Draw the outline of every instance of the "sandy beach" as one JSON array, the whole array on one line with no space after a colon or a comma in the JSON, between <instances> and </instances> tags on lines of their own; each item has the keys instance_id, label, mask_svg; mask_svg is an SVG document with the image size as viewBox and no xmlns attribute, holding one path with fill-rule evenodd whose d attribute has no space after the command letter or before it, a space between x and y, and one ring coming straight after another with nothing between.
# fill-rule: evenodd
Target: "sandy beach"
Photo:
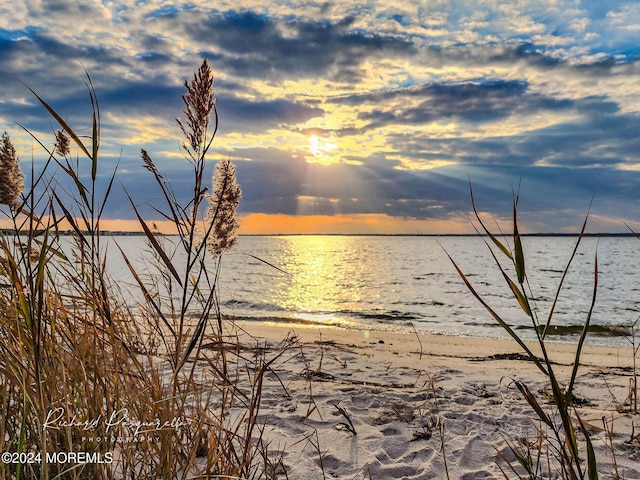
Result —
<instances>
[{"instance_id":1,"label":"sandy beach","mask_svg":"<svg viewBox=\"0 0 640 480\"><path fill-rule=\"evenodd\" d=\"M264 383L260 420L270 452L282 452L282 462L274 468L285 479L440 479L447 478L463 480L505 478L500 468L509 473L509 478L517 478L507 465L516 459L507 444L527 440L533 442L540 426L535 413L514 385L514 380L526 384L549 415L555 410L545 399L546 380L532 362L525 360L516 342L505 340L402 334L384 332L283 326L250 322L237 324L242 345L255 345L267 361L274 357ZM602 478L611 478L616 465L620 478L639 479L638 416L625 412L625 402L633 376L631 348L585 346L575 390L580 417L590 430ZM562 382L568 382L575 345L549 343L549 350ZM276 346L287 337L294 340L284 354L276 358ZM614 430L610 441L603 428L603 417ZM611 440L615 456L610 451Z\"/></svg>"}]
</instances>

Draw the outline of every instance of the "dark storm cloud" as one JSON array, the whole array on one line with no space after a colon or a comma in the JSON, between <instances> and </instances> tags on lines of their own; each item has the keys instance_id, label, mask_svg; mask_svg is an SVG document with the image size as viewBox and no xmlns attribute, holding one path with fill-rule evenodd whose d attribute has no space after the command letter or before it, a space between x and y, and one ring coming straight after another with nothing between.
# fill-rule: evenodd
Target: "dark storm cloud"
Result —
<instances>
[{"instance_id":1,"label":"dark storm cloud","mask_svg":"<svg viewBox=\"0 0 640 480\"><path fill-rule=\"evenodd\" d=\"M508 217L511 191L523 179L523 199L535 197L534 208L557 208L559 204L581 213L595 192L604 199L597 206L611 215L616 214L614 206L631 199L640 199L637 187L640 173L616 169L627 161L640 163L639 117L632 115L621 115L617 104L604 96L592 96L581 99L559 100L529 93L525 82L489 82L457 85L433 85L354 96L336 100L353 106L399 102L430 102L429 113L434 119L454 116L472 121L492 121L496 118L514 113L529 114L542 110L579 113L580 117L571 121L502 137L432 139L427 136L395 134L387 134L391 150L383 151L363 160L364 165L309 165L299 159L293 161L277 150L270 151L268 163L261 160L243 163L239 169L254 192L249 201L249 211L293 214L302 206L305 214L352 213L384 213L398 217L435 218L467 214L470 207L468 191L469 174L483 209ZM428 165L432 161L450 161L456 164L435 170L411 171L399 169L398 156ZM265 159L265 152L257 149L248 153L248 158ZM298 196L318 198L299 205ZM321 129L306 129L307 134L328 133ZM396 117L389 117L389 124L403 123ZM270 204L270 197L277 198L277 202Z\"/></svg>"},{"instance_id":2,"label":"dark storm cloud","mask_svg":"<svg viewBox=\"0 0 640 480\"><path fill-rule=\"evenodd\" d=\"M516 82L492 82L480 84L436 85L423 88L417 96L426 98L415 106L389 110L382 106L370 112L364 112L359 115L360 119L370 121L370 127L375 127L391 123L410 124L416 125L430 122L440 119L455 117L470 121L487 121L496 120L512 114L526 90L526 85Z\"/></svg>"},{"instance_id":3,"label":"dark storm cloud","mask_svg":"<svg viewBox=\"0 0 640 480\"><path fill-rule=\"evenodd\" d=\"M193 39L203 44L216 45L223 53L219 54L219 62L226 68L243 77L262 77L277 78L285 74L287 78L328 76L337 81L355 81L361 77L357 67L365 60L372 57L378 58L391 55L411 55L417 52L412 42L406 38L383 35L351 28L354 18L348 17L340 21L314 20L299 18L283 20L249 11L240 12L230 11L226 12L211 12L204 21L190 23L186 30Z\"/></svg>"},{"instance_id":4,"label":"dark storm cloud","mask_svg":"<svg viewBox=\"0 0 640 480\"><path fill-rule=\"evenodd\" d=\"M529 130L518 134L471 139L467 138L455 138L439 139L417 134L407 135L395 134L388 137L394 152L403 157L423 161L426 165L431 160L445 160L465 165L492 168L504 165L522 168L536 165L581 168L608 165L613 167L640 160L640 137L636 134L640 127L640 118L636 115L619 113L617 105L604 97L589 97L568 102L565 108L582 116L574 120ZM535 104L534 113L540 104L545 105L546 101L524 103L528 108Z\"/></svg>"},{"instance_id":5,"label":"dark storm cloud","mask_svg":"<svg viewBox=\"0 0 640 480\"><path fill-rule=\"evenodd\" d=\"M17 43L32 43L32 49L37 52L46 55L49 64L55 66L57 61L64 62L57 64L58 68L64 66L68 61L90 59L98 65L103 64L111 66L117 65L126 66L130 66L129 62L125 60L128 57L122 55L122 51L119 49L102 45L81 45L65 43L58 40L48 35L44 33L37 33L29 37L29 40L24 40Z\"/></svg>"},{"instance_id":6,"label":"dark storm cloud","mask_svg":"<svg viewBox=\"0 0 640 480\"><path fill-rule=\"evenodd\" d=\"M391 100L416 98L420 99L424 97L438 99L437 101L445 104L454 105L459 109L465 109L465 102L473 102L485 99L497 98L501 100L511 97L520 97L527 91L527 82L517 81L490 80L482 82L470 82L454 84L433 84L362 94L339 97L333 100L337 103L355 106L367 104L383 104Z\"/></svg>"},{"instance_id":7,"label":"dark storm cloud","mask_svg":"<svg viewBox=\"0 0 640 480\"><path fill-rule=\"evenodd\" d=\"M528 93L528 84L522 81L482 80L482 81L451 84L433 84L394 90L335 98L332 102L353 106L373 106L372 111L363 111L357 116L362 120L370 122L363 130L371 129L393 124L407 124L416 125L454 118L471 122L490 122L516 114L525 114L541 110L554 111L566 110L574 105L573 100L549 98L539 94Z\"/></svg>"},{"instance_id":8,"label":"dark storm cloud","mask_svg":"<svg viewBox=\"0 0 640 480\"><path fill-rule=\"evenodd\" d=\"M40 31L36 31L28 36L6 42L0 41L0 60L3 68L0 68L0 81L3 85L5 98L25 97L25 90L20 81L27 84L49 99L62 98L66 96L77 95L86 98L83 80L85 62L90 62L95 66L89 71L96 86L117 84L122 81L111 70L115 68L129 68L132 64L127 57L119 49L109 46L73 44L62 42ZM16 111L12 118L22 118L15 116L20 112Z\"/></svg>"},{"instance_id":9,"label":"dark storm cloud","mask_svg":"<svg viewBox=\"0 0 640 480\"><path fill-rule=\"evenodd\" d=\"M282 99L263 101L256 101L248 100L232 96L223 96L218 99L217 104L220 116L236 124L252 124L261 125L267 128L271 128L276 127L280 124L290 124L303 123L313 118L323 116L324 112L322 109L306 105L300 102L294 102Z\"/></svg>"},{"instance_id":10,"label":"dark storm cloud","mask_svg":"<svg viewBox=\"0 0 640 480\"><path fill-rule=\"evenodd\" d=\"M566 51L558 47L519 40L512 40L507 42L475 43L464 43L444 47L437 45L426 45L419 49L420 53L417 58L435 67L443 68L447 66L462 67L479 67L494 66L502 68L510 68L514 66L525 66L536 71L543 72L560 71L572 76L608 76L614 74L613 68L622 64L632 65L638 61L638 54L631 52L606 53L595 59L577 61L572 56L566 55Z\"/></svg>"},{"instance_id":11,"label":"dark storm cloud","mask_svg":"<svg viewBox=\"0 0 640 480\"><path fill-rule=\"evenodd\" d=\"M600 213L615 216L627 215L637 218L640 213L640 172L619 169L627 158L632 164L640 163L640 143L633 134L640 126L637 119L629 118L620 122L592 121L585 124L569 124L514 136L485 140L443 139L435 140L426 138L409 140L400 135L392 139L392 145L402 150L400 154L427 163L433 159L456 161L457 165L434 170L444 175L446 186L458 185L457 189L450 190L451 195L431 195L432 190L421 182L402 183L405 197L418 197L428 191L429 197L443 203L443 213L463 212L469 205L469 197L461 186L470 177L481 209L508 217L510 192L522 181L524 210L561 208L583 213L595 194L595 207ZM427 170L426 176L432 179L434 174ZM625 204L624 211L619 208Z\"/></svg>"}]
</instances>

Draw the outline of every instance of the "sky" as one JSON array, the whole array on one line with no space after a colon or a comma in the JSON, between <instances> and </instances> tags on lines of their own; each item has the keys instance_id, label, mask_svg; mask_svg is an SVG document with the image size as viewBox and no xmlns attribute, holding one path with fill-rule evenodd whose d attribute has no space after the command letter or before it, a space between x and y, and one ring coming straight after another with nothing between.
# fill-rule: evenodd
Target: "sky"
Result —
<instances>
[{"instance_id":1,"label":"sky","mask_svg":"<svg viewBox=\"0 0 640 480\"><path fill-rule=\"evenodd\" d=\"M140 148L146 149L179 195L189 196L191 167L180 152L181 133L175 119L181 115L183 86L206 57L213 68L220 125L208 160L207 179L217 159L228 156L236 165L243 196L239 209L242 233L472 233L469 185L473 186L478 211L508 228L514 191L520 186L519 221L524 232L569 232L578 230L593 199L589 223L591 232L621 232L640 224L640 2L611 0L517 0L329 1L299 0L268 2L253 0L172 2L136 0L92 1L62 0L19 0L0 4L0 130L9 131L25 170L45 164L45 152L18 124L26 126L44 145L53 146L55 125L23 82L45 99L78 131L89 133L92 117L84 69L89 73L99 101L102 127L100 181L104 186L119 160L117 182L104 213L112 229L136 229L135 214L123 190L128 190L137 205L161 207L159 191L140 159ZM147 207L148 218L158 217Z\"/></svg>"}]
</instances>

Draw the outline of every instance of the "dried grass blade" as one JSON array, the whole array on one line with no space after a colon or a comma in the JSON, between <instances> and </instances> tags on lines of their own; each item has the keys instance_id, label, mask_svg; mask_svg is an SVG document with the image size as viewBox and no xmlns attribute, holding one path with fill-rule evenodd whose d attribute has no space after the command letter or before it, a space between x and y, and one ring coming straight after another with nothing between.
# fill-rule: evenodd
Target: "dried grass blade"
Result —
<instances>
[{"instance_id":1,"label":"dried grass blade","mask_svg":"<svg viewBox=\"0 0 640 480\"><path fill-rule=\"evenodd\" d=\"M3 242L2 249L3 247L5 258L9 266L11 276L9 276L18 298L18 302L19 306L28 328L31 329L33 324L31 312L21 281L18 274L18 267L13 256L9 251Z\"/></svg>"},{"instance_id":2,"label":"dried grass blade","mask_svg":"<svg viewBox=\"0 0 640 480\"><path fill-rule=\"evenodd\" d=\"M92 138L91 136L92 144L92 179L95 180L97 175L98 155L100 135L99 107L96 94L90 77L85 68L85 72L87 76L85 83L89 91L90 100L92 107Z\"/></svg>"},{"instance_id":3,"label":"dried grass blade","mask_svg":"<svg viewBox=\"0 0 640 480\"><path fill-rule=\"evenodd\" d=\"M149 292L144 283L140 278L137 272L120 246L116 243L117 248L120 250L122 257L133 276L139 285L146 300L149 305L151 305L154 310L162 320L165 325L169 330L175 338L175 332L173 328L160 309Z\"/></svg>"},{"instance_id":4,"label":"dried grass blade","mask_svg":"<svg viewBox=\"0 0 640 480\"><path fill-rule=\"evenodd\" d=\"M625 222L624 224L630 232L636 239L640 239L640 235L635 231Z\"/></svg>"},{"instance_id":5,"label":"dried grass blade","mask_svg":"<svg viewBox=\"0 0 640 480\"><path fill-rule=\"evenodd\" d=\"M523 311L531 318L532 314L529 303L527 298L520 289L505 273L505 278L509 285Z\"/></svg>"},{"instance_id":6,"label":"dried grass blade","mask_svg":"<svg viewBox=\"0 0 640 480\"><path fill-rule=\"evenodd\" d=\"M79 193L83 201L85 206L91 206L87 196L88 189L84 185L80 180L78 176L72 167L71 167L67 161L65 165L60 162L57 162L58 164L65 172L74 182Z\"/></svg>"},{"instance_id":7,"label":"dried grass blade","mask_svg":"<svg viewBox=\"0 0 640 480\"><path fill-rule=\"evenodd\" d=\"M40 252L38 258L37 270L36 277L36 291L44 287L44 281L46 269L45 268L47 262L48 242L48 230L45 230L45 234L43 242L41 242L40 247Z\"/></svg>"},{"instance_id":8,"label":"dried grass blade","mask_svg":"<svg viewBox=\"0 0 640 480\"><path fill-rule=\"evenodd\" d=\"M155 237L155 236L146 223L140 215L138 210L133 201L127 192L125 192L133 208L139 222L142 227L147 238L155 250L161 258L163 262L179 285L183 288L183 284L174 266L164 250Z\"/></svg>"},{"instance_id":9,"label":"dried grass blade","mask_svg":"<svg viewBox=\"0 0 640 480\"><path fill-rule=\"evenodd\" d=\"M71 214L64 205L54 190L53 195L59 205L63 211L65 217L76 234L79 239L88 247L88 243L83 234L79 228L75 220Z\"/></svg>"},{"instance_id":10,"label":"dried grass blade","mask_svg":"<svg viewBox=\"0 0 640 480\"><path fill-rule=\"evenodd\" d=\"M120 159L119 159L114 169L107 187L102 204L99 211L98 216L97 215L98 220L101 218L108 199L110 195L117 171L118 167L119 167Z\"/></svg>"},{"instance_id":11,"label":"dried grass blade","mask_svg":"<svg viewBox=\"0 0 640 480\"><path fill-rule=\"evenodd\" d=\"M243 254L255 259L285 274L290 275L292 275L290 273L256 256L251 254Z\"/></svg>"},{"instance_id":12,"label":"dried grass blade","mask_svg":"<svg viewBox=\"0 0 640 480\"><path fill-rule=\"evenodd\" d=\"M60 250L56 248L50 244L48 244L47 247L47 252L48 252L59 258L59 259L64 261L68 261L68 257ZM35 239L34 240L35 243L42 248L43 246L43 242L39 240ZM48 235L48 231L46 231L47 236Z\"/></svg>"},{"instance_id":13,"label":"dried grass blade","mask_svg":"<svg viewBox=\"0 0 640 480\"><path fill-rule=\"evenodd\" d=\"M525 384L514 380L516 386L530 406L534 409L540 419L549 427L553 427L553 424L551 420L541 407L536 399Z\"/></svg>"},{"instance_id":14,"label":"dried grass blade","mask_svg":"<svg viewBox=\"0 0 640 480\"><path fill-rule=\"evenodd\" d=\"M23 383L23 410L22 417L21 421L19 438L17 450L19 454L24 452L26 433L27 406L27 401L28 395L25 387ZM19 462L17 466L16 473L16 480L19 480L21 477L22 466L22 462Z\"/></svg>"},{"instance_id":15,"label":"dried grass blade","mask_svg":"<svg viewBox=\"0 0 640 480\"><path fill-rule=\"evenodd\" d=\"M200 339L203 332L206 326L208 318L204 314L200 319L192 336L186 350L180 363L176 371L176 373L180 371L184 365L188 358Z\"/></svg>"},{"instance_id":16,"label":"dried grass blade","mask_svg":"<svg viewBox=\"0 0 640 480\"><path fill-rule=\"evenodd\" d=\"M96 115L94 110L92 124L93 122L92 135L92 180L96 181L95 180L97 176L98 151L98 143L99 139L97 138L98 134L97 120Z\"/></svg>"},{"instance_id":17,"label":"dried grass blade","mask_svg":"<svg viewBox=\"0 0 640 480\"><path fill-rule=\"evenodd\" d=\"M50 113L63 129L69 135L88 158L92 159L92 156L87 149L76 133L58 113L31 88L25 83L21 82L38 100L45 108Z\"/></svg>"}]
</instances>

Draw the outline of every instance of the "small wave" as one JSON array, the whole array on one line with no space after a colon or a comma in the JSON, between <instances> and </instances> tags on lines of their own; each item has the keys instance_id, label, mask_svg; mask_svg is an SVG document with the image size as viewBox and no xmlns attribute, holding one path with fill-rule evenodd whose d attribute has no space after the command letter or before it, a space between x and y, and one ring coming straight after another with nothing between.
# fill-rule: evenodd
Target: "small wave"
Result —
<instances>
[{"instance_id":1,"label":"small wave","mask_svg":"<svg viewBox=\"0 0 640 480\"><path fill-rule=\"evenodd\" d=\"M633 334L631 327L615 325L589 325L588 330L588 334L603 337L621 337L630 336ZM555 336L572 336L579 335L583 332L584 325L551 325L548 330L547 334ZM516 329L533 330L534 327L530 326L517 326ZM535 328L540 332L544 331L544 326L541 325Z\"/></svg>"},{"instance_id":2,"label":"small wave","mask_svg":"<svg viewBox=\"0 0 640 480\"><path fill-rule=\"evenodd\" d=\"M413 301L407 302L403 301L393 302L390 304L394 305L398 305L421 306L444 306L448 305L443 302L436 300L430 300L428 301Z\"/></svg>"},{"instance_id":3,"label":"small wave","mask_svg":"<svg viewBox=\"0 0 640 480\"><path fill-rule=\"evenodd\" d=\"M247 301L241 300L231 299L224 302L223 305L228 308L241 308L254 311L285 311L287 310L277 305L266 303L255 303Z\"/></svg>"},{"instance_id":4,"label":"small wave","mask_svg":"<svg viewBox=\"0 0 640 480\"><path fill-rule=\"evenodd\" d=\"M395 310L390 311L378 312L341 312L352 316L370 320L383 321L392 321L405 320L403 321L417 320L423 316L415 313L403 312Z\"/></svg>"},{"instance_id":5,"label":"small wave","mask_svg":"<svg viewBox=\"0 0 640 480\"><path fill-rule=\"evenodd\" d=\"M266 316L225 315L226 319L234 321L261 322L269 322L281 324L306 325L322 325L327 326L326 322L319 321L294 317Z\"/></svg>"}]
</instances>

